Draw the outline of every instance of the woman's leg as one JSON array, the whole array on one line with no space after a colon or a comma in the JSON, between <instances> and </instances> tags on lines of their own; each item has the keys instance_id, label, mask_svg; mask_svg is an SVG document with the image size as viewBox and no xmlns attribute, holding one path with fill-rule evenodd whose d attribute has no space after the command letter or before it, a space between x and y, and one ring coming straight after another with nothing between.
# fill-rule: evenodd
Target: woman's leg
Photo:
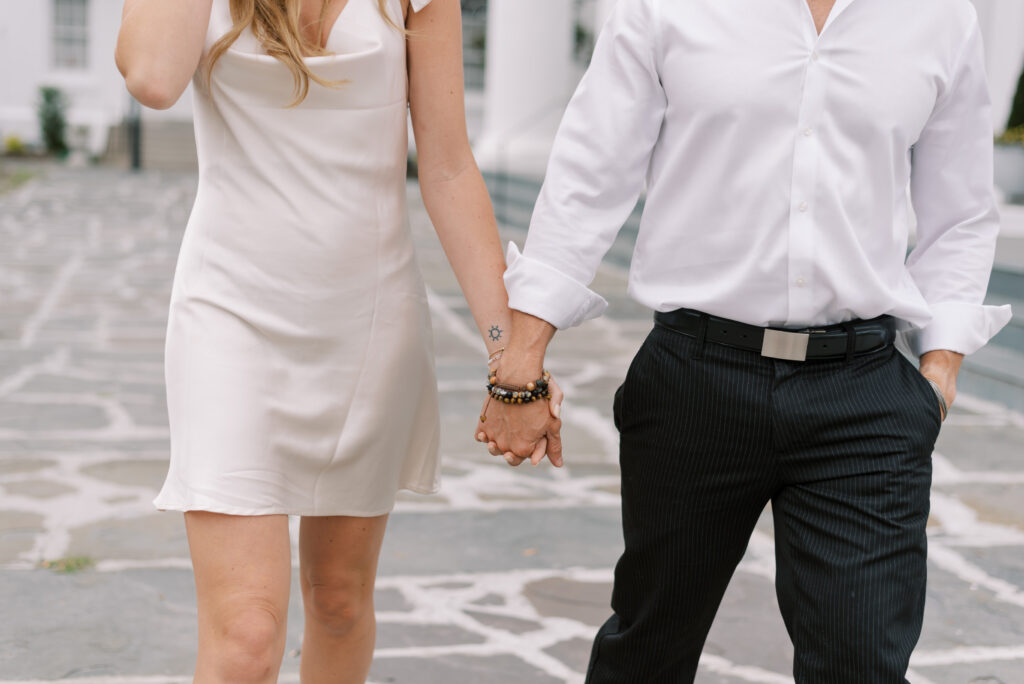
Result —
<instances>
[{"instance_id":1,"label":"woman's leg","mask_svg":"<svg viewBox=\"0 0 1024 684\"><path fill-rule=\"evenodd\" d=\"M387 515L370 518L339 516L311 516L302 518L300 528L300 572L305 611L305 628L302 647L301 676L303 684L364 684L372 659L376 628L373 597L378 558L387 521Z\"/></svg>"},{"instance_id":2,"label":"woman's leg","mask_svg":"<svg viewBox=\"0 0 1024 684\"><path fill-rule=\"evenodd\" d=\"M191 510L184 515L194 570L198 605L199 645L195 678L196 684L245 683L276 683L285 645L287 612L291 564L288 522L286 515L238 516Z\"/></svg>"}]
</instances>

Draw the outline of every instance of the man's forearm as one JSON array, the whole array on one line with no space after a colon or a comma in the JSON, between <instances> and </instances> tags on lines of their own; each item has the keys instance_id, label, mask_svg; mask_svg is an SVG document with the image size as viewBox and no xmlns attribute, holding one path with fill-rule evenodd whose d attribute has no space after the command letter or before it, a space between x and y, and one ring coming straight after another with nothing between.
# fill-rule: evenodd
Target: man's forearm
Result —
<instances>
[{"instance_id":1,"label":"man's forearm","mask_svg":"<svg viewBox=\"0 0 1024 684\"><path fill-rule=\"evenodd\" d=\"M514 384L524 384L540 377L543 367L546 350L557 329L545 320L513 309L509 342L503 354L499 372L502 382Z\"/></svg>"}]
</instances>

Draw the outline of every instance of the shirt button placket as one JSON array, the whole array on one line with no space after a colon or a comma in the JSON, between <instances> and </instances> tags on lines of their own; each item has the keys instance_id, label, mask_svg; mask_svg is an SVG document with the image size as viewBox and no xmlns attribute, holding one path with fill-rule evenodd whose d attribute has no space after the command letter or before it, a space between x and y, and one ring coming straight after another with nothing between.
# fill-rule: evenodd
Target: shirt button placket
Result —
<instances>
[{"instance_id":1,"label":"shirt button placket","mask_svg":"<svg viewBox=\"0 0 1024 684\"><path fill-rule=\"evenodd\" d=\"M824 92L824 65L818 50L814 48L806 65L805 81L797 119L795 123L793 173L791 185L792 208L790 212L788 265L789 273L788 298L790 322L803 322L811 319L818 313L814 310L812 281L815 240L813 203L819 195L817 191L820 136L816 134L820 126Z\"/></svg>"}]
</instances>

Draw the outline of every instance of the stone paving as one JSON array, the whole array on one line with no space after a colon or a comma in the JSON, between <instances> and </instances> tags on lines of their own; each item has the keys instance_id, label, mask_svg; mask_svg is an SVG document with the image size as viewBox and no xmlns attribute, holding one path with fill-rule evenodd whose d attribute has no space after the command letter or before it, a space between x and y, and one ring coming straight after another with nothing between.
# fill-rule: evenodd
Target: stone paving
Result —
<instances>
[{"instance_id":1,"label":"stone paving","mask_svg":"<svg viewBox=\"0 0 1024 684\"><path fill-rule=\"evenodd\" d=\"M41 168L41 177L0 197L0 615L0 684L63 680L86 684L169 684L189 681L195 650L194 591L181 514L156 512L150 503L165 473L168 445L163 382L163 336L173 266L196 184L194 175L130 174L106 169ZM648 312L626 299L622 268L603 266L595 286L612 301L608 316L557 336L548 363L568 394L564 413L567 468L509 468L481 450L470 434L481 400L482 344L412 186L413 228L430 293L443 409L444 487L436 497L404 494L389 524L378 585L379 639L371 683L478 684L581 682L593 633L607 616L613 565L621 546L615 434L610 415L611 396L650 325ZM926 625L908 677L915 684L1024 683L1024 459L1024 417L970 396L961 396L942 432L936 452ZM770 515L765 515L754 535L708 639L698 683L790 682L791 651L773 593L774 560ZM295 583L282 682L296 682L302 606Z\"/></svg>"}]
</instances>

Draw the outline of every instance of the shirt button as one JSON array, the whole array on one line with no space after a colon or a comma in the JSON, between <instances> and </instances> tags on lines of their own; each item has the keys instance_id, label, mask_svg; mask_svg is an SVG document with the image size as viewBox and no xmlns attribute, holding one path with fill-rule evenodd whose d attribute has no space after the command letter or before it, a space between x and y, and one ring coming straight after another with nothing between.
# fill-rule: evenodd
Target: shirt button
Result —
<instances>
[{"instance_id":1,"label":"shirt button","mask_svg":"<svg viewBox=\"0 0 1024 684\"><path fill-rule=\"evenodd\" d=\"M816 50L811 53L811 59L814 61L818 61L820 57L819 53Z\"/></svg>"},{"instance_id":2,"label":"shirt button","mask_svg":"<svg viewBox=\"0 0 1024 684\"><path fill-rule=\"evenodd\" d=\"M805 284L805 280L802 278L798 278L795 282L797 286L802 288Z\"/></svg>"},{"instance_id":3,"label":"shirt button","mask_svg":"<svg viewBox=\"0 0 1024 684\"><path fill-rule=\"evenodd\" d=\"M809 206L807 202L803 200L798 206L799 211L801 212L805 212L808 210Z\"/></svg>"},{"instance_id":4,"label":"shirt button","mask_svg":"<svg viewBox=\"0 0 1024 684\"><path fill-rule=\"evenodd\" d=\"M803 135L806 137L811 137L813 134L813 129L809 127L803 129Z\"/></svg>"}]
</instances>

